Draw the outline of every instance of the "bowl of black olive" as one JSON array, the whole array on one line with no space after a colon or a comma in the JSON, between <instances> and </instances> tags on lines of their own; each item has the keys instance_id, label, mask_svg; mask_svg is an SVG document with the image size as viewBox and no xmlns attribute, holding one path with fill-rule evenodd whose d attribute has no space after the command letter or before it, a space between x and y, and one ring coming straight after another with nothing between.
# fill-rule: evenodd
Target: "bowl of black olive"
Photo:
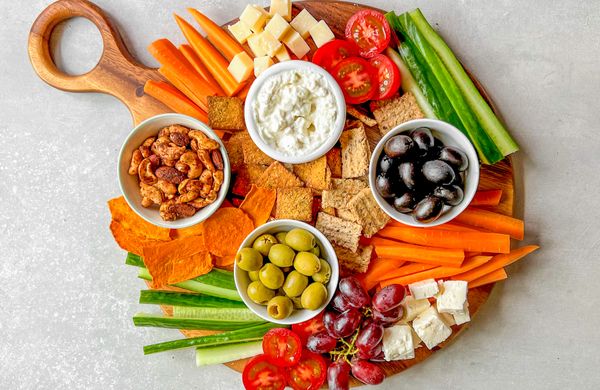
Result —
<instances>
[{"instance_id":1,"label":"bowl of black olive","mask_svg":"<svg viewBox=\"0 0 600 390\"><path fill-rule=\"evenodd\" d=\"M407 225L422 227L436 226L448 222L461 213L471 201L476 191L479 180L479 160L475 149L466 136L454 126L442 121L431 119L419 119L403 123L390 131L378 142L371 156L369 178L371 190L379 206L392 218Z\"/></svg>"}]
</instances>

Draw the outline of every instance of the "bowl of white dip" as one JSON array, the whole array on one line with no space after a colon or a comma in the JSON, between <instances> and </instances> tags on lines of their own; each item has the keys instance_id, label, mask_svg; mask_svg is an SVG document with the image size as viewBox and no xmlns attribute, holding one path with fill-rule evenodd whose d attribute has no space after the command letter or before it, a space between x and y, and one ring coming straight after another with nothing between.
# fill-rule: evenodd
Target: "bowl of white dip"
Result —
<instances>
[{"instance_id":1,"label":"bowl of white dip","mask_svg":"<svg viewBox=\"0 0 600 390\"><path fill-rule=\"evenodd\" d=\"M346 117L345 101L340 87L331 75L321 67L306 61L286 61L272 66L261 74L253 83L247 95L244 115L249 134L256 145L271 158L286 163L296 164L312 161L324 155L336 144L343 130Z\"/></svg>"}]
</instances>

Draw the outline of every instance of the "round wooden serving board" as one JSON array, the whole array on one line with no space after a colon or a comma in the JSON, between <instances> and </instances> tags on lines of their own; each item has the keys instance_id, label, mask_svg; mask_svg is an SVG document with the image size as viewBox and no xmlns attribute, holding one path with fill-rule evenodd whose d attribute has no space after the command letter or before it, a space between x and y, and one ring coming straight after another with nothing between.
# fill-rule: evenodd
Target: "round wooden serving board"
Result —
<instances>
[{"instance_id":1,"label":"round wooden serving board","mask_svg":"<svg viewBox=\"0 0 600 390\"><path fill-rule=\"evenodd\" d=\"M99 92L109 94L116 97L129 108L135 125L152 116L171 111L166 106L143 93L143 86L148 79L164 80L156 69L147 67L139 62L130 54L114 24L102 9L90 2L83 0L59 0L46 8L38 17L31 28L28 44L28 50L31 62L38 76L51 86L68 92ZM73 76L67 75L57 68L52 58L49 43L54 28L60 23L74 17L85 17L96 25L102 37L104 46L101 58L95 67L85 74ZM346 22L350 16L359 10L373 7L338 1L301 1L294 3L293 11L294 15L305 8L318 20L325 20L337 37L343 37ZM482 166L479 189L503 189L503 196L500 206L495 210L511 216L513 211L514 186L513 169L509 158L492 166ZM387 375L396 374L426 359L435 351L449 344L466 328L467 324L462 326L453 326L453 333L450 338L432 351L425 347L417 348L415 359L380 363ZM487 299L494 285L487 285L469 291L468 300L472 318ZM246 360L226 364L239 372L243 369ZM182 331L188 338L210 333L201 331ZM476 85L486 100L494 107L483 87L471 76ZM371 143L376 143L381 134L373 130L368 133ZM168 315L171 309L164 306L164 310ZM311 48L315 49L311 41Z\"/></svg>"}]
</instances>

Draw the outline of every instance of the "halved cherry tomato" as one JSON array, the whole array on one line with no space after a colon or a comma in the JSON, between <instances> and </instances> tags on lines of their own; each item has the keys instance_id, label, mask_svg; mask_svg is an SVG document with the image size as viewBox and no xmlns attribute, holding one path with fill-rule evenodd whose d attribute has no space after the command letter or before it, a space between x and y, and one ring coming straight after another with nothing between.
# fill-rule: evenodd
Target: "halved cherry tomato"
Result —
<instances>
[{"instance_id":1,"label":"halved cherry tomato","mask_svg":"<svg viewBox=\"0 0 600 390\"><path fill-rule=\"evenodd\" d=\"M262 345L264 354L265 354L270 362L280 367L289 367L294 365L299 361L302 351L302 346L301 341L298 335L286 328L275 328L268 331L264 336Z\"/></svg>"},{"instance_id":2,"label":"halved cherry tomato","mask_svg":"<svg viewBox=\"0 0 600 390\"><path fill-rule=\"evenodd\" d=\"M390 25L385 18L384 14L373 10L362 10L353 15L348 21L346 26L345 33L346 38L353 41L358 45L361 56L367 58L371 58L385 49L388 45L390 41L391 33Z\"/></svg>"},{"instance_id":3,"label":"halved cherry tomato","mask_svg":"<svg viewBox=\"0 0 600 390\"><path fill-rule=\"evenodd\" d=\"M349 57L358 56L359 52L357 45L352 41L338 39L334 39L321 47L313 54L312 62L320 66L329 71L335 67L342 60Z\"/></svg>"},{"instance_id":4,"label":"halved cherry tomato","mask_svg":"<svg viewBox=\"0 0 600 390\"><path fill-rule=\"evenodd\" d=\"M302 352L302 356L298 364L291 368L288 373L288 385L290 386L295 390L308 390L319 389L324 382L326 377L327 367L325 360L321 355L306 350Z\"/></svg>"},{"instance_id":5,"label":"halved cherry tomato","mask_svg":"<svg viewBox=\"0 0 600 390\"><path fill-rule=\"evenodd\" d=\"M279 367L269 362L266 355L262 354L256 356L249 361L244 368L242 376L243 383L246 390L282 390L286 387L287 376L284 368Z\"/></svg>"},{"instance_id":6,"label":"halved cherry tomato","mask_svg":"<svg viewBox=\"0 0 600 390\"><path fill-rule=\"evenodd\" d=\"M307 340L310 335L318 333L325 329L323 322L323 316L324 312L321 313L309 320L299 323L292 325L292 331L297 334L300 338L304 347Z\"/></svg>"},{"instance_id":7,"label":"halved cherry tomato","mask_svg":"<svg viewBox=\"0 0 600 390\"><path fill-rule=\"evenodd\" d=\"M378 91L373 98L377 100L385 99L389 98L397 92L401 83L401 76L398 68L389 57L379 53L368 62L377 69L378 75Z\"/></svg>"},{"instance_id":8,"label":"halved cherry tomato","mask_svg":"<svg viewBox=\"0 0 600 390\"><path fill-rule=\"evenodd\" d=\"M351 57L341 61L331 72L334 77L342 89L347 104L359 104L368 101L374 96L377 91L378 80L377 71L368 61L358 57Z\"/></svg>"}]
</instances>

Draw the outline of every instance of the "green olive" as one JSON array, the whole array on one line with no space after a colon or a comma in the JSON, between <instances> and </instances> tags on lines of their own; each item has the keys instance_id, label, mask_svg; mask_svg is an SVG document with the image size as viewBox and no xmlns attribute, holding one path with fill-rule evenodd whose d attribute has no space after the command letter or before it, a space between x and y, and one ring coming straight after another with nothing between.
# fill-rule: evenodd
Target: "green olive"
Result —
<instances>
[{"instance_id":1,"label":"green olive","mask_svg":"<svg viewBox=\"0 0 600 390\"><path fill-rule=\"evenodd\" d=\"M283 285L283 289L285 293L288 297L295 297L300 296L308 284L308 278L297 271L291 271L287 276L285 281Z\"/></svg>"},{"instance_id":2,"label":"green olive","mask_svg":"<svg viewBox=\"0 0 600 390\"><path fill-rule=\"evenodd\" d=\"M247 290L247 294L250 299L255 303L263 305L267 303L270 299L274 297L275 291L271 290L266 287L259 281L253 281L248 285Z\"/></svg>"},{"instance_id":3,"label":"green olive","mask_svg":"<svg viewBox=\"0 0 600 390\"><path fill-rule=\"evenodd\" d=\"M325 284L330 280L331 274L331 268L328 262L323 259L319 259L320 263L320 270L316 273L312 275L312 279L316 282L319 282Z\"/></svg>"},{"instance_id":4,"label":"green olive","mask_svg":"<svg viewBox=\"0 0 600 390\"><path fill-rule=\"evenodd\" d=\"M258 251L264 256L267 256L271 247L273 245L278 243L277 239L272 235L268 234L263 234L256 239L253 244L252 247Z\"/></svg>"},{"instance_id":5,"label":"green olive","mask_svg":"<svg viewBox=\"0 0 600 390\"><path fill-rule=\"evenodd\" d=\"M313 254L309 252L299 252L296 256L294 260L294 266L295 270L306 276L311 276L320 271L320 262L318 257Z\"/></svg>"},{"instance_id":6,"label":"green olive","mask_svg":"<svg viewBox=\"0 0 600 390\"><path fill-rule=\"evenodd\" d=\"M290 297L291 300L293 304L294 308L298 310L303 309L301 302L301 298L299 297Z\"/></svg>"},{"instance_id":7,"label":"green olive","mask_svg":"<svg viewBox=\"0 0 600 390\"><path fill-rule=\"evenodd\" d=\"M287 232L278 232L280 233L276 233L275 236L279 243L284 244L285 244L285 238L287 234Z\"/></svg>"},{"instance_id":8,"label":"green olive","mask_svg":"<svg viewBox=\"0 0 600 390\"><path fill-rule=\"evenodd\" d=\"M249 270L248 275L251 281L258 281L259 279L259 271L250 271Z\"/></svg>"},{"instance_id":9,"label":"green olive","mask_svg":"<svg viewBox=\"0 0 600 390\"><path fill-rule=\"evenodd\" d=\"M275 319L284 319L288 317L292 313L294 308L292 302L289 297L283 296L275 296L268 301L267 307L267 311L270 316Z\"/></svg>"},{"instance_id":10,"label":"green olive","mask_svg":"<svg viewBox=\"0 0 600 390\"><path fill-rule=\"evenodd\" d=\"M327 290L323 284L318 282L313 282L305 289L301 296L301 305L305 308L311 310L315 310L319 308L323 304L324 304L327 298Z\"/></svg>"},{"instance_id":11,"label":"green olive","mask_svg":"<svg viewBox=\"0 0 600 390\"><path fill-rule=\"evenodd\" d=\"M235 259L237 264L240 269L247 271L254 271L258 270L262 267L263 263L263 258L261 254L256 250L252 248L242 248L236 255Z\"/></svg>"},{"instance_id":12,"label":"green olive","mask_svg":"<svg viewBox=\"0 0 600 390\"><path fill-rule=\"evenodd\" d=\"M317 257L320 256L320 249L318 245L316 245L316 246L310 249L309 252L315 254Z\"/></svg>"},{"instance_id":13,"label":"green olive","mask_svg":"<svg viewBox=\"0 0 600 390\"><path fill-rule=\"evenodd\" d=\"M297 251L308 251L316 246L316 240L313 234L303 229L295 228L288 232L285 238L285 243L293 249Z\"/></svg>"},{"instance_id":14,"label":"green olive","mask_svg":"<svg viewBox=\"0 0 600 390\"><path fill-rule=\"evenodd\" d=\"M292 266L294 260L295 254L292 248L286 245L282 244L276 244L270 247L268 255L269 260L274 264L280 267L287 267Z\"/></svg>"},{"instance_id":15,"label":"green olive","mask_svg":"<svg viewBox=\"0 0 600 390\"><path fill-rule=\"evenodd\" d=\"M280 268L275 265L271 263L267 263L260 269L259 274L259 279L266 287L271 289L276 290L282 286L284 281L284 275Z\"/></svg>"}]
</instances>

